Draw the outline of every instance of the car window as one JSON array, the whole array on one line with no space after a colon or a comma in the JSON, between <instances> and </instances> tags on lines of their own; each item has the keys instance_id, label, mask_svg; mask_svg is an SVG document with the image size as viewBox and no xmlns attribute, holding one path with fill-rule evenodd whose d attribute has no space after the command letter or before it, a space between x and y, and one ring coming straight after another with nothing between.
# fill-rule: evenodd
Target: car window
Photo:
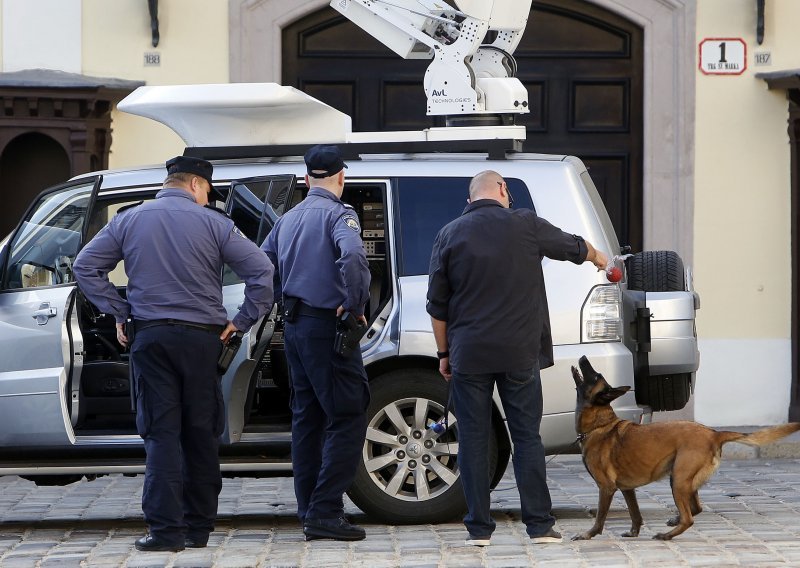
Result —
<instances>
[{"instance_id":1,"label":"car window","mask_svg":"<svg viewBox=\"0 0 800 568\"><path fill-rule=\"evenodd\" d=\"M10 245L7 267L5 273L5 288L10 289L43 287L70 283L74 281L72 265L80 246L82 231L86 216L87 208L94 184L93 180L85 184L47 194L41 197L29 216L25 219Z\"/></svg>"},{"instance_id":2,"label":"car window","mask_svg":"<svg viewBox=\"0 0 800 568\"><path fill-rule=\"evenodd\" d=\"M397 225L396 233L399 237L398 250L399 276L423 275L428 273L433 241L441 228L462 213L467 204L468 192L470 178L448 178L413 177L396 179L397 190L395 194L397 215L395 221ZM519 179L505 178L514 201L514 209L534 209L527 186Z\"/></svg>"}]
</instances>

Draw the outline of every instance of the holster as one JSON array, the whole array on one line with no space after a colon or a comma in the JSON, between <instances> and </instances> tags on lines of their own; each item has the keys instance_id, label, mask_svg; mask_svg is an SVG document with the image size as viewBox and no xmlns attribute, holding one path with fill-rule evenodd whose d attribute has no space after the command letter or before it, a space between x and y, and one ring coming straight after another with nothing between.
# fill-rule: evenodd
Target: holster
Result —
<instances>
[{"instance_id":1,"label":"holster","mask_svg":"<svg viewBox=\"0 0 800 568\"><path fill-rule=\"evenodd\" d=\"M242 336L238 333L232 333L227 342L223 345L217 364L217 370L219 375L225 374L242 343Z\"/></svg>"},{"instance_id":2,"label":"holster","mask_svg":"<svg viewBox=\"0 0 800 568\"><path fill-rule=\"evenodd\" d=\"M128 318L128 320L124 324L124 333L128 340L128 349L130 349L133 343L135 335L135 327L134 322L132 318Z\"/></svg>"},{"instance_id":3,"label":"holster","mask_svg":"<svg viewBox=\"0 0 800 568\"><path fill-rule=\"evenodd\" d=\"M334 345L334 351L338 354L344 357L349 357L355 350L360 348L359 344L360 340L366 332L367 327L360 323L356 317L349 312L344 312L337 320L337 328Z\"/></svg>"},{"instance_id":4,"label":"holster","mask_svg":"<svg viewBox=\"0 0 800 568\"><path fill-rule=\"evenodd\" d=\"M300 306L301 300L295 297L284 296L283 301L283 311L282 313L284 321L290 323L295 321L297 317L297 313Z\"/></svg>"}]
</instances>

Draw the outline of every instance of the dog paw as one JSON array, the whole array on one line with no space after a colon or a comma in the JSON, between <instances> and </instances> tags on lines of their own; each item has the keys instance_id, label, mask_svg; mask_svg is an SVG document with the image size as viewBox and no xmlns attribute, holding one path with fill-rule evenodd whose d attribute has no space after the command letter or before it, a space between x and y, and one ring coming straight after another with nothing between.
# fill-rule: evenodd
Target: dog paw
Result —
<instances>
[{"instance_id":1,"label":"dog paw","mask_svg":"<svg viewBox=\"0 0 800 568\"><path fill-rule=\"evenodd\" d=\"M639 531L627 531L621 534L621 536L625 538L631 538L638 537L639 535Z\"/></svg>"},{"instance_id":2,"label":"dog paw","mask_svg":"<svg viewBox=\"0 0 800 568\"><path fill-rule=\"evenodd\" d=\"M658 533L653 536L654 541L655 540L671 540L672 537L667 533Z\"/></svg>"},{"instance_id":3,"label":"dog paw","mask_svg":"<svg viewBox=\"0 0 800 568\"><path fill-rule=\"evenodd\" d=\"M588 532L587 532L585 533L584 533L573 536L571 540L573 541L586 540L590 540L594 535Z\"/></svg>"},{"instance_id":4,"label":"dog paw","mask_svg":"<svg viewBox=\"0 0 800 568\"><path fill-rule=\"evenodd\" d=\"M678 515L671 518L666 522L667 526L673 527L678 525L680 522L680 516Z\"/></svg>"}]
</instances>

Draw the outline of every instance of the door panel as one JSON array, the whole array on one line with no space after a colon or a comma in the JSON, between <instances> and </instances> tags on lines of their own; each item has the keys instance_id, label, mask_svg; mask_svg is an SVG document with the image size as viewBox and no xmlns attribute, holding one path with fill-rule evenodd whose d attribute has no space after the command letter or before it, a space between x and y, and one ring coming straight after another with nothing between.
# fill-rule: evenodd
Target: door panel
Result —
<instances>
[{"instance_id":1,"label":"door panel","mask_svg":"<svg viewBox=\"0 0 800 568\"><path fill-rule=\"evenodd\" d=\"M100 178L91 178L59 187L40 196L9 242L7 258L3 266L3 288L0 292L0 444L7 446L59 445L69 443L72 437L67 401L71 396L71 387L74 351L68 329L76 291L71 267L79 248L89 205L99 185Z\"/></svg>"}]
</instances>

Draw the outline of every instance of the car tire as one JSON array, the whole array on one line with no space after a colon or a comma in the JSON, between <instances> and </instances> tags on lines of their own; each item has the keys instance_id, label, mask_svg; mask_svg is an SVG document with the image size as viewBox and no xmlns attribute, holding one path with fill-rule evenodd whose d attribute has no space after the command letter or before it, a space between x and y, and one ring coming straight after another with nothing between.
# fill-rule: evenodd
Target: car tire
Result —
<instances>
[{"instance_id":1,"label":"car tire","mask_svg":"<svg viewBox=\"0 0 800 568\"><path fill-rule=\"evenodd\" d=\"M658 292L681 291L685 290L685 278L683 261L675 251L643 251L632 256L625 260L627 275L627 287L631 290Z\"/></svg>"},{"instance_id":2,"label":"car tire","mask_svg":"<svg viewBox=\"0 0 800 568\"><path fill-rule=\"evenodd\" d=\"M651 292L685 291L685 274L683 261L675 251L644 251L626 259L626 265L629 289ZM653 411L668 411L683 409L691 396L692 388L692 373L652 376L642 382L646 393L637 392L637 400L651 407ZM642 389L642 385L637 385L637 391Z\"/></svg>"},{"instance_id":3,"label":"car tire","mask_svg":"<svg viewBox=\"0 0 800 568\"><path fill-rule=\"evenodd\" d=\"M373 519L392 524L426 524L450 521L462 514L466 508L457 462L457 424L451 410L449 427L442 435L430 437L428 426L443 417L448 395L448 383L432 370L407 369L389 372L371 381L371 400L367 413L367 436L353 485L348 493L355 504ZM494 475L498 460L498 446L494 428L490 437L490 478ZM411 446L417 438L421 443L418 456L418 449ZM402 419L404 432L399 432L397 421ZM433 443L432 449L423 446L428 440ZM419 477L424 483L424 487L416 485Z\"/></svg>"},{"instance_id":4,"label":"car tire","mask_svg":"<svg viewBox=\"0 0 800 568\"><path fill-rule=\"evenodd\" d=\"M672 375L651 376L646 381L647 396L646 403L653 411L670 411L679 410L685 407L691 395L693 387L692 382L693 373L681 373Z\"/></svg>"}]
</instances>

